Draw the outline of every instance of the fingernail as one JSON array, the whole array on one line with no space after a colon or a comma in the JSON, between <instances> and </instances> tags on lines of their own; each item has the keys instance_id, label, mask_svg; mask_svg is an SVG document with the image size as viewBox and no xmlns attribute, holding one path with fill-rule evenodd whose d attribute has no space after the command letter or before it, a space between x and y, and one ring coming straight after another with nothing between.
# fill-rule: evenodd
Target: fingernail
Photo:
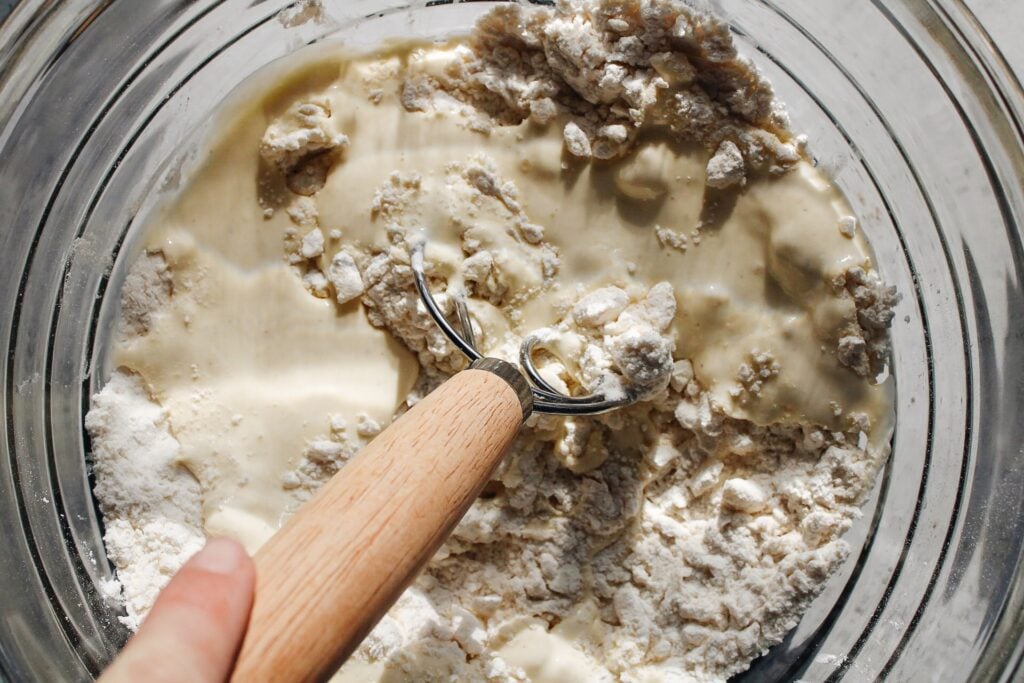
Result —
<instances>
[{"instance_id":1,"label":"fingernail","mask_svg":"<svg viewBox=\"0 0 1024 683\"><path fill-rule=\"evenodd\" d=\"M217 574L231 574L239 568L242 554L245 552L239 544L227 538L213 538L208 540L204 548L193 557L190 563L195 568Z\"/></svg>"}]
</instances>

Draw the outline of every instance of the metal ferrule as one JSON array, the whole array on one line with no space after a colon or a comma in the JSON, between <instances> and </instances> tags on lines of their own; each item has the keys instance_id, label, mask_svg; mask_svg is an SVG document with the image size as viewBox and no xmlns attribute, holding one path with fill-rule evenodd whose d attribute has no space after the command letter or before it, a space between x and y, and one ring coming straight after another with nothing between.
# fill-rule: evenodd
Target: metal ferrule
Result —
<instances>
[{"instance_id":1,"label":"metal ferrule","mask_svg":"<svg viewBox=\"0 0 1024 683\"><path fill-rule=\"evenodd\" d=\"M483 370L498 376L506 382L517 394L521 406L524 422L532 414L534 401L530 384L516 366L501 359L486 357L473 361L470 365L470 369Z\"/></svg>"}]
</instances>

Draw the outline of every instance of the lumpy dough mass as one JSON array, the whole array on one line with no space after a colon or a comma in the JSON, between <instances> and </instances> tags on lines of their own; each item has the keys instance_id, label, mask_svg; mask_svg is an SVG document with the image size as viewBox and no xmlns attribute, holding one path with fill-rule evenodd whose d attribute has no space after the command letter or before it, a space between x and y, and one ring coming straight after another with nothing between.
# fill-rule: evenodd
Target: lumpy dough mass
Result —
<instances>
[{"instance_id":1,"label":"lumpy dough mass","mask_svg":"<svg viewBox=\"0 0 1024 683\"><path fill-rule=\"evenodd\" d=\"M136 627L160 586L207 534L233 535L254 552L300 504L394 418L465 364L419 305L409 266L409 244L425 236L427 273L445 313L465 294L479 345L486 354L515 361L523 335L536 331L545 341L540 372L563 392L639 396L634 406L591 419L533 416L483 495L419 578L338 674L338 680L650 681L723 680L782 639L848 552L843 539L887 454L892 422L892 381L883 381L894 295L873 269L870 250L844 197L811 163L768 84L734 48L725 25L680 3L650 0L570 3L530 12L513 5L488 12L471 36L437 44L392 46L363 56L319 45L276 65L230 96L180 184L151 217L143 251L124 285L121 329L111 353L118 370L89 412L100 500L129 624Z\"/></svg>"}]
</instances>

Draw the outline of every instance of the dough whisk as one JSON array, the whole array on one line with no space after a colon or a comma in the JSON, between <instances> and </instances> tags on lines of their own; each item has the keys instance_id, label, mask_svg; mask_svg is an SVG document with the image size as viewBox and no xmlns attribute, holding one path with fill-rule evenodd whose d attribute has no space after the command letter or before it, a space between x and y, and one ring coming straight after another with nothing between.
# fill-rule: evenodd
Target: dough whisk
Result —
<instances>
[{"instance_id":1,"label":"dough whisk","mask_svg":"<svg viewBox=\"0 0 1024 683\"><path fill-rule=\"evenodd\" d=\"M413 245L411 260L415 283L427 311L449 340L471 361L469 368L456 374L397 419L339 471L256 553L257 585L249 626L233 674L232 681L320 681L329 678L366 636L438 549L489 481L525 421L533 412L563 415L594 415L628 405L636 396L611 399L599 394L575 397L561 393L544 380L533 361L534 353L547 343L536 333L529 335L521 345L519 362L523 370L503 360L485 357L478 351L465 299L455 296L459 330L448 322L430 291L424 274L423 243Z\"/></svg>"}]
</instances>

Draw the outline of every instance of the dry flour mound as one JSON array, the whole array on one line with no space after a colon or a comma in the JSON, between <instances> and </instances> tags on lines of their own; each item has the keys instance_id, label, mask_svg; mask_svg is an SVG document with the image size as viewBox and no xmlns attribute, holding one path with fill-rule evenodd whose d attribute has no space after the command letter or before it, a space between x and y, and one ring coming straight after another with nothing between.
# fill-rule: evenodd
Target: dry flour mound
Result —
<instances>
[{"instance_id":1,"label":"dry flour mound","mask_svg":"<svg viewBox=\"0 0 1024 683\"><path fill-rule=\"evenodd\" d=\"M627 153L643 125L665 125L681 138L692 140L716 152L709 167L716 187L725 187L741 180L746 166L782 172L800 159L798 144L788 130L788 116L773 95L772 87L749 60L736 52L727 24L684 3L665 0L606 0L598 2L560 0L553 10L530 12L515 4L495 9L484 17L456 62L406 80L402 103L411 111L442 109L451 105L435 94L442 91L474 106L473 128L486 132L491 126L513 124L528 118L542 124L563 119L566 150L575 157L611 159Z\"/></svg>"},{"instance_id":2,"label":"dry flour mound","mask_svg":"<svg viewBox=\"0 0 1024 683\"><path fill-rule=\"evenodd\" d=\"M105 587L114 595L121 592L127 615L121 621L134 630L154 602L158 592L185 561L202 547L204 539L200 514L200 488L192 475L176 462L178 443L170 433L164 412L150 397L139 377L124 373L116 373L96 397L84 422L93 442L93 468L96 480L95 492L104 516L106 528L104 539L109 560L117 567L118 584Z\"/></svg>"}]
</instances>

